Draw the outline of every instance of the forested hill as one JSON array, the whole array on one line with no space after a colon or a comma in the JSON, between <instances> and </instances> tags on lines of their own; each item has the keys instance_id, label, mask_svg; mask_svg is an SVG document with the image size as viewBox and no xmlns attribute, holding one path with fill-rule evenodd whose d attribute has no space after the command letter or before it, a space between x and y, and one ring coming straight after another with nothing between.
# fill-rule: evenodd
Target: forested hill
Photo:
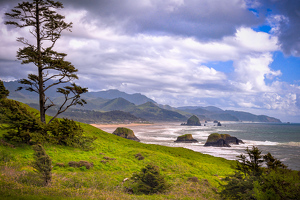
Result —
<instances>
[{"instance_id":1,"label":"forested hill","mask_svg":"<svg viewBox=\"0 0 300 200\"><path fill-rule=\"evenodd\" d=\"M84 107L79 106L73 107L78 110L72 110L72 112L65 113L65 115L72 116L79 115L88 117L93 115L93 118L86 120L93 121L107 121L107 118L103 112L115 111L117 110L125 112L136 117L137 120L156 121L178 121L185 122L187 118L193 115L197 115L200 120L236 121L267 122L273 122L280 123L281 121L273 117L262 115L255 115L247 112L228 110L223 110L220 108L212 106L203 107L197 106L190 106L174 108L168 105L159 105L153 100L139 93L129 94L116 90L106 90L108 91L89 92L81 96L88 102ZM38 94L24 90L19 91L15 91L20 85L16 80L11 82L4 82L5 87L11 92L8 98L32 105L37 104L38 100ZM56 92L56 88L53 88L46 94L55 98L53 102L59 104L65 99ZM85 116L88 111L99 111L103 113L94 114ZM113 118L117 121L119 121L124 117L118 117L116 114ZM79 121L84 121L77 118L75 119ZM109 113L110 117L113 113ZM125 116L124 112L121 116Z\"/></svg>"}]
</instances>

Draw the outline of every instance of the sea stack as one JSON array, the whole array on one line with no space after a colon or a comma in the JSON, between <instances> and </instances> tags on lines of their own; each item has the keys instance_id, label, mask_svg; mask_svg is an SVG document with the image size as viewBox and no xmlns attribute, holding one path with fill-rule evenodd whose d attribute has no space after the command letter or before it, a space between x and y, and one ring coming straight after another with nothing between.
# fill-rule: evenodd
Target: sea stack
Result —
<instances>
[{"instance_id":1,"label":"sea stack","mask_svg":"<svg viewBox=\"0 0 300 200\"><path fill-rule=\"evenodd\" d=\"M139 142L140 140L135 136L133 131L130 129L122 127L118 127L113 133L115 135L128 139L133 140Z\"/></svg>"},{"instance_id":2,"label":"sea stack","mask_svg":"<svg viewBox=\"0 0 300 200\"><path fill-rule=\"evenodd\" d=\"M243 144L244 142L241 140L235 137L228 135L230 134L224 134L214 133L209 135L207 140L204 146L208 146L223 147L231 147L230 144L237 144L237 145L241 143Z\"/></svg>"},{"instance_id":3,"label":"sea stack","mask_svg":"<svg viewBox=\"0 0 300 200\"><path fill-rule=\"evenodd\" d=\"M178 136L176 141L173 142L182 143L194 143L198 142L197 140L193 138L191 134L187 134L179 136Z\"/></svg>"},{"instance_id":4,"label":"sea stack","mask_svg":"<svg viewBox=\"0 0 300 200\"><path fill-rule=\"evenodd\" d=\"M180 125L196 126L201 126L201 124L199 118L196 116L194 115L192 116L188 119L186 124L184 123Z\"/></svg>"}]
</instances>

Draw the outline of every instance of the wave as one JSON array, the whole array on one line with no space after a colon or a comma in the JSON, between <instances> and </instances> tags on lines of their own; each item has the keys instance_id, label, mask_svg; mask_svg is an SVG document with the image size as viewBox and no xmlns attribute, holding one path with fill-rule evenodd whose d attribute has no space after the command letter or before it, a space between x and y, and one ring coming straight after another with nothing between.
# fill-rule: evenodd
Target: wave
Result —
<instances>
[{"instance_id":1,"label":"wave","mask_svg":"<svg viewBox=\"0 0 300 200\"><path fill-rule=\"evenodd\" d=\"M286 143L280 143L283 145L291 146L295 146L300 147L300 142L288 142Z\"/></svg>"},{"instance_id":2,"label":"wave","mask_svg":"<svg viewBox=\"0 0 300 200\"><path fill-rule=\"evenodd\" d=\"M269 141L260 141L246 140L242 140L246 143L245 144L256 146L275 146L280 144L281 143Z\"/></svg>"}]
</instances>

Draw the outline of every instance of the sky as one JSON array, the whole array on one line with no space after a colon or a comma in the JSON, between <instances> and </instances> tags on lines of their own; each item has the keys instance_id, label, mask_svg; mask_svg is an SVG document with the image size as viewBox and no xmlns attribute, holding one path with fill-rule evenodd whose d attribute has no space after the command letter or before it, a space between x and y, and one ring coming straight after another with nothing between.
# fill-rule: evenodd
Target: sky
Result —
<instances>
[{"instance_id":1,"label":"sky","mask_svg":"<svg viewBox=\"0 0 300 200\"><path fill-rule=\"evenodd\" d=\"M140 0L60 0L64 5L63 9L56 11L66 17L65 22L73 22L72 32L64 31L54 49L67 54L66 60L70 61L78 70L79 79L75 82L83 87L88 87L90 91L100 91L110 89L117 89L130 94L135 93L141 93L161 104L167 104L174 107L185 106L216 106L225 110L236 110L271 116L278 118L285 122L300 122L300 0ZM16 52L22 45L15 40L20 36L34 42L29 29L21 29L3 25L6 19L4 13L9 11L21 1L15 0L0 0L0 80L8 81L26 78L28 73L37 73L36 67L32 65L22 65L16 59Z\"/></svg>"}]
</instances>

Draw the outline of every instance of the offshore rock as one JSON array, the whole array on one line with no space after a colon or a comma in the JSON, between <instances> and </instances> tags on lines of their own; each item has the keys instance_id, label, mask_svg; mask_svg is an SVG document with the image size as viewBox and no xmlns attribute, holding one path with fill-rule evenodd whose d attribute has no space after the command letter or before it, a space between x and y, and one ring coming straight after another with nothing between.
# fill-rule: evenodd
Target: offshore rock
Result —
<instances>
[{"instance_id":1,"label":"offshore rock","mask_svg":"<svg viewBox=\"0 0 300 200\"><path fill-rule=\"evenodd\" d=\"M244 142L241 140L235 137L231 136L228 134L222 134L214 133L209 135L207 140L204 146L208 146L223 147L231 147L230 144L237 144L237 145L241 143L243 144Z\"/></svg>"},{"instance_id":2,"label":"offshore rock","mask_svg":"<svg viewBox=\"0 0 300 200\"><path fill-rule=\"evenodd\" d=\"M194 143L198 142L197 140L193 138L191 134L187 134L179 136L178 136L176 141L173 142L182 143Z\"/></svg>"},{"instance_id":3,"label":"offshore rock","mask_svg":"<svg viewBox=\"0 0 300 200\"><path fill-rule=\"evenodd\" d=\"M128 139L133 140L139 142L140 140L135 136L133 131L130 129L122 127L118 127L113 133L115 135Z\"/></svg>"},{"instance_id":4,"label":"offshore rock","mask_svg":"<svg viewBox=\"0 0 300 200\"><path fill-rule=\"evenodd\" d=\"M194 115L192 116L188 119L186 124L184 123L180 125L196 126L201 126L201 124L199 118L196 116Z\"/></svg>"}]
</instances>

